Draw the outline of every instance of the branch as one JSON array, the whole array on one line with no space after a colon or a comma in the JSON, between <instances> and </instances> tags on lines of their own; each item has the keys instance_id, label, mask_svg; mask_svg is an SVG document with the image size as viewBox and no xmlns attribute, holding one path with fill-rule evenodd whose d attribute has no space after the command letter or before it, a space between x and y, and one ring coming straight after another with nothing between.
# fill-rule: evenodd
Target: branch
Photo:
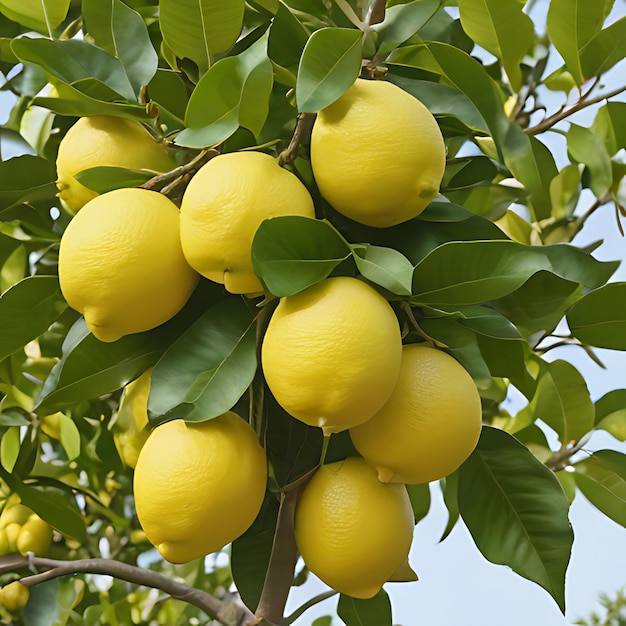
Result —
<instances>
[{"instance_id":1,"label":"branch","mask_svg":"<svg viewBox=\"0 0 626 626\"><path fill-rule=\"evenodd\" d=\"M334 590L329 590L311 598L303 604L291 614L283 619L280 626L289 626L307 610L317 604L340 593Z\"/></svg>"},{"instance_id":2,"label":"branch","mask_svg":"<svg viewBox=\"0 0 626 626\"><path fill-rule=\"evenodd\" d=\"M291 139L289 145L278 155L278 162L281 167L289 162L294 161L298 154L299 148L303 140L309 136L316 117L316 113L300 113L297 117L296 125Z\"/></svg>"},{"instance_id":3,"label":"branch","mask_svg":"<svg viewBox=\"0 0 626 626\"><path fill-rule=\"evenodd\" d=\"M583 97L577 103L566 109L560 111L545 119L537 125L530 128L524 129L524 132L530 135L535 135L550 129L559 122L573 114L589 106L602 102L623 92L626 91L626 85L612 91L589 100Z\"/></svg>"},{"instance_id":4,"label":"branch","mask_svg":"<svg viewBox=\"0 0 626 626\"><path fill-rule=\"evenodd\" d=\"M580 451L583 444L583 442L581 441L574 445L566 443L563 444L560 449L553 453L551 455L544 463L548 468L555 472L563 470L569 464L565 462L575 454Z\"/></svg>"},{"instance_id":5,"label":"branch","mask_svg":"<svg viewBox=\"0 0 626 626\"><path fill-rule=\"evenodd\" d=\"M10 570L29 568L34 571L43 570L42 572L22 578L20 582L26 586L31 587L54 578L82 573L109 575L128 582L161 590L173 598L186 602L202 610L225 626L238 626L251 617L251 613L244 606L228 602L223 602L208 593L172 579L161 573L109 559L96 558L68 561L48 559L34 556L32 552L26 557L13 557L3 566L5 559L0 560L0 574L9 566Z\"/></svg>"},{"instance_id":6,"label":"branch","mask_svg":"<svg viewBox=\"0 0 626 626\"><path fill-rule=\"evenodd\" d=\"M202 151L188 163L163 174L158 175L150 179L141 185L140 188L151 190L158 188L170 188L176 184L185 176L190 173L194 173L200 169L203 165L211 159L219 154L218 150L210 149Z\"/></svg>"}]
</instances>

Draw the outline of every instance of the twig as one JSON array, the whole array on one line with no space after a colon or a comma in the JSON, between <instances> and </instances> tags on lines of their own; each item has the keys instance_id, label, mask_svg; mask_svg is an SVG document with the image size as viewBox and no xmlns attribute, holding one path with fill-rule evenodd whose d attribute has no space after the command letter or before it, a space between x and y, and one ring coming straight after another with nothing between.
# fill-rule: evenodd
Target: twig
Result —
<instances>
[{"instance_id":1,"label":"twig","mask_svg":"<svg viewBox=\"0 0 626 626\"><path fill-rule=\"evenodd\" d=\"M565 462L572 457L576 453L580 450L580 441L577 445L572 445L572 442L567 442L562 444L561 448L557 451L551 454L551 455L544 463L548 468L555 472L563 470L568 464Z\"/></svg>"},{"instance_id":2,"label":"twig","mask_svg":"<svg viewBox=\"0 0 626 626\"><path fill-rule=\"evenodd\" d=\"M580 232L585 225L589 217L594 214L596 210L602 206L611 202L612 198L611 194L607 193L606 195L601 198L597 198L595 201L584 214L577 219L575 228L574 229L570 236L570 241L572 241L576 235Z\"/></svg>"},{"instance_id":3,"label":"twig","mask_svg":"<svg viewBox=\"0 0 626 626\"><path fill-rule=\"evenodd\" d=\"M216 150L212 149L208 149L202 151L188 163L163 174L153 177L141 185L140 188L152 190L158 187L170 186L186 175L196 171L212 158L220 153Z\"/></svg>"},{"instance_id":4,"label":"twig","mask_svg":"<svg viewBox=\"0 0 626 626\"><path fill-rule=\"evenodd\" d=\"M288 626L301 616L305 611L319 603L340 593L334 590L328 590L330 591L323 592L311 598L304 603L291 614L282 620L280 626Z\"/></svg>"},{"instance_id":5,"label":"twig","mask_svg":"<svg viewBox=\"0 0 626 626\"><path fill-rule=\"evenodd\" d=\"M626 86L624 86L592 99L587 100L584 96L575 104L566 109L562 109L545 119L535 126L525 129L524 132L530 135L535 135L550 129L559 122L580 110L592 105L602 102L623 92L626 91ZM586 95L590 92L588 91Z\"/></svg>"},{"instance_id":6,"label":"twig","mask_svg":"<svg viewBox=\"0 0 626 626\"><path fill-rule=\"evenodd\" d=\"M14 558L10 564L11 570L29 568L34 571L43 570L42 572L22 578L20 582L26 586L31 587L54 578L84 573L108 575L132 583L161 590L173 598L186 602L202 610L225 626L237 626L251 617L250 611L242 605L221 601L208 593L172 579L161 573L109 559L95 558L67 561L37 557L30 553L28 557Z\"/></svg>"},{"instance_id":7,"label":"twig","mask_svg":"<svg viewBox=\"0 0 626 626\"><path fill-rule=\"evenodd\" d=\"M296 125L291 139L288 145L278 156L278 163L282 166L289 162L292 162L298 155L299 147L303 140L309 136L313 126L316 117L316 113L300 113L297 117Z\"/></svg>"}]
</instances>

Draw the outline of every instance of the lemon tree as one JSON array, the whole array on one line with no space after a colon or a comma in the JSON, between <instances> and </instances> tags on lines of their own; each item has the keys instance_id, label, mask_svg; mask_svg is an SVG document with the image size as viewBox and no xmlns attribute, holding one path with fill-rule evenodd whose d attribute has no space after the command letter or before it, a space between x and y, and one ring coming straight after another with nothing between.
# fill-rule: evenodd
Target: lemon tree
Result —
<instances>
[{"instance_id":1,"label":"lemon tree","mask_svg":"<svg viewBox=\"0 0 626 626\"><path fill-rule=\"evenodd\" d=\"M626 527L626 392L615 364L626 349L626 284L621 266L626 194L626 17L619 2L486 0L44 0L35 3L0 0L0 435L0 623L42 626L82 624L163 624L408 626L420 620L419 583L428 575L415 545L422 519L438 515L430 495L441 491L448 518L443 537L462 521L481 556L534 583L533 592L553 599L553 611L566 613L566 581L573 545L571 502L583 498L612 523ZM397 599L398 582L417 590L408 612ZM607 362L603 391L596 392L591 376Z\"/></svg>"}]
</instances>

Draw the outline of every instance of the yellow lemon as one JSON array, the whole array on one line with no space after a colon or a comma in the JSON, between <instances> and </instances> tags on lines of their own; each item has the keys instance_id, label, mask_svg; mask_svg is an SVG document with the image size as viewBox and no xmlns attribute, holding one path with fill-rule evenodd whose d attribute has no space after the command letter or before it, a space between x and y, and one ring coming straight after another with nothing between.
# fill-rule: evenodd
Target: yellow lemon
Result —
<instances>
[{"instance_id":1,"label":"yellow lemon","mask_svg":"<svg viewBox=\"0 0 626 626\"><path fill-rule=\"evenodd\" d=\"M46 554L52 542L53 534L52 527L37 515L33 513L21 528L16 541L17 550L24 556L29 552L33 552L36 556L42 556Z\"/></svg>"},{"instance_id":2,"label":"yellow lemon","mask_svg":"<svg viewBox=\"0 0 626 626\"><path fill-rule=\"evenodd\" d=\"M21 524L13 522L7 524L4 528L6 535L8 552L17 552L17 540L21 531Z\"/></svg>"},{"instance_id":3,"label":"yellow lemon","mask_svg":"<svg viewBox=\"0 0 626 626\"><path fill-rule=\"evenodd\" d=\"M208 279L223 284L230 293L256 294L263 291L262 285L254 273L251 258L251 244L258 227L266 219L278 216L293 215L315 218L313 202L307 189L294 174L279 166L275 159L264 153L250 151L224 154L214 158L202 167L192 179L184 194L181 207L181 240L184 253L190 265Z\"/></svg>"},{"instance_id":4,"label":"yellow lemon","mask_svg":"<svg viewBox=\"0 0 626 626\"><path fill-rule=\"evenodd\" d=\"M253 429L236 414L229 412L215 418L198 424L177 419L158 426L150 435L139 455L134 476L134 491L137 516L148 539L158 550L165 559L173 563L184 563L219 550L245 532L256 518L264 498L267 472L265 454Z\"/></svg>"},{"instance_id":5,"label":"yellow lemon","mask_svg":"<svg viewBox=\"0 0 626 626\"><path fill-rule=\"evenodd\" d=\"M353 277L333 277L320 282L295 295L282 298L271 318L262 344L261 359L266 382L279 404L292 416L309 425L321 427L326 434L339 432L369 419L388 399L397 381L402 351L399 323L389 303L369 285Z\"/></svg>"},{"instance_id":6,"label":"yellow lemon","mask_svg":"<svg viewBox=\"0 0 626 626\"><path fill-rule=\"evenodd\" d=\"M414 517L405 485L383 484L378 480L375 470L360 458L352 457L345 460L322 466L305 487L298 500L295 516L295 538L302 557L308 568L324 582L337 591L358 598L371 598L399 570L405 570L414 530Z\"/></svg>"},{"instance_id":7,"label":"yellow lemon","mask_svg":"<svg viewBox=\"0 0 626 626\"><path fill-rule=\"evenodd\" d=\"M59 253L59 277L62 292L69 305L84 315L87 326L98 339L108 342L114 341L125 335L152 329L173 317L185 304L197 283L198 275L189 267L182 253L179 236L179 212L175 204L161 193L135 188L124 188L105 193L92 200L73 218L62 236Z\"/></svg>"},{"instance_id":8,"label":"yellow lemon","mask_svg":"<svg viewBox=\"0 0 626 626\"><path fill-rule=\"evenodd\" d=\"M445 477L457 469L476 447L481 429L481 403L478 391L470 375L453 357L442 351L420 344L404 346L399 381L389 400L371 420L350 430L352 441L364 458L375 467L381 481L411 484L425 483Z\"/></svg>"},{"instance_id":9,"label":"yellow lemon","mask_svg":"<svg viewBox=\"0 0 626 626\"><path fill-rule=\"evenodd\" d=\"M139 453L150 433L145 428L148 422L147 408L150 386L152 367L126 386L121 399L118 413L113 427L114 441L119 454L123 462L132 468L136 466Z\"/></svg>"},{"instance_id":10,"label":"yellow lemon","mask_svg":"<svg viewBox=\"0 0 626 626\"><path fill-rule=\"evenodd\" d=\"M17 524L20 526L25 523L33 512L31 509L10 499L7 505L0 516L0 528L4 528L12 524Z\"/></svg>"},{"instance_id":11,"label":"yellow lemon","mask_svg":"<svg viewBox=\"0 0 626 626\"><path fill-rule=\"evenodd\" d=\"M388 227L416 217L438 194L445 167L445 145L437 122L425 106L414 97L390 82L358 79L353 86L335 102L319 112L313 127L311 142L311 162L316 182L322 195L337 211L358 222L375 227Z\"/></svg>"},{"instance_id":12,"label":"yellow lemon","mask_svg":"<svg viewBox=\"0 0 626 626\"><path fill-rule=\"evenodd\" d=\"M4 606L8 611L13 612L17 611L25 607L29 599L29 588L20 582L16 581L5 586L0 589L0 605Z\"/></svg>"},{"instance_id":13,"label":"yellow lemon","mask_svg":"<svg viewBox=\"0 0 626 626\"><path fill-rule=\"evenodd\" d=\"M99 194L76 181L75 175L80 171L101 166L112 166L133 169L143 169L159 173L172 170L176 165L170 158L164 145L157 142L141 124L120 118L108 116L81 117L68 131L60 143L56 160L58 196L71 212L75 212Z\"/></svg>"}]
</instances>

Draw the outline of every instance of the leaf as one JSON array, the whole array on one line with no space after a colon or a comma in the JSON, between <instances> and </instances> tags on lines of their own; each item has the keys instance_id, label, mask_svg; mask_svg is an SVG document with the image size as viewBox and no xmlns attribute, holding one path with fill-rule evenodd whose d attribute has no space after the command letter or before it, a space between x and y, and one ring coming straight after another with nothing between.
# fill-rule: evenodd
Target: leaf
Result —
<instances>
[{"instance_id":1,"label":"leaf","mask_svg":"<svg viewBox=\"0 0 626 626\"><path fill-rule=\"evenodd\" d=\"M337 614L347 626L392 626L392 619L391 604L387 594L382 588L375 596L369 599L360 599L351 597L344 594L340 594L337 609Z\"/></svg>"},{"instance_id":2,"label":"leaf","mask_svg":"<svg viewBox=\"0 0 626 626\"><path fill-rule=\"evenodd\" d=\"M530 404L529 410L534 419L540 419L554 430L563 444L576 443L593 428L595 412L585 380L578 370L568 362L561 360L556 360L547 364L545 369L538 383L534 398Z\"/></svg>"},{"instance_id":3,"label":"leaf","mask_svg":"<svg viewBox=\"0 0 626 626\"><path fill-rule=\"evenodd\" d=\"M576 161L584 164L590 171L590 187L597 198L603 198L610 190L613 180L613 176L610 157L606 150L603 140L589 129L571 123L567 136L567 145L570 156Z\"/></svg>"},{"instance_id":4,"label":"leaf","mask_svg":"<svg viewBox=\"0 0 626 626\"><path fill-rule=\"evenodd\" d=\"M459 510L479 550L491 562L509 566L518 574L540 585L549 592L563 612L565 607L564 586L566 569L569 561L573 540L573 534L568 518L569 502L554 474L508 433L484 425L477 448L459 470Z\"/></svg>"},{"instance_id":5,"label":"leaf","mask_svg":"<svg viewBox=\"0 0 626 626\"><path fill-rule=\"evenodd\" d=\"M460 21L465 31L476 43L501 60L508 77L514 90L518 91L522 85L522 76L520 63L534 42L534 26L532 20L523 11L523 5L517 0L459 0Z\"/></svg>"},{"instance_id":6,"label":"leaf","mask_svg":"<svg viewBox=\"0 0 626 626\"><path fill-rule=\"evenodd\" d=\"M80 434L76 425L72 419L61 412L59 415L60 437L61 443L69 461L76 459L80 454Z\"/></svg>"},{"instance_id":7,"label":"leaf","mask_svg":"<svg viewBox=\"0 0 626 626\"><path fill-rule=\"evenodd\" d=\"M20 447L20 427L9 427L2 436L0 443L0 461L2 465L7 472L12 472L19 455Z\"/></svg>"},{"instance_id":8,"label":"leaf","mask_svg":"<svg viewBox=\"0 0 626 626\"><path fill-rule=\"evenodd\" d=\"M611 156L615 155L619 150L626 147L626 103L622 102L608 102L599 109L591 128L593 133L602 137L607 151Z\"/></svg>"},{"instance_id":9,"label":"leaf","mask_svg":"<svg viewBox=\"0 0 626 626\"><path fill-rule=\"evenodd\" d=\"M362 45L362 33L356 29L334 28L329 27L315 31L308 41L303 51L298 69L296 85L296 101L299 112L316 112L335 102L355 81L361 71Z\"/></svg>"},{"instance_id":10,"label":"leaf","mask_svg":"<svg viewBox=\"0 0 626 626\"><path fill-rule=\"evenodd\" d=\"M155 74L158 66L158 56L152 45L146 24L140 14L119 0L110 0L106 3L99 0L82 0L82 10L88 32L94 39L97 45L119 59L136 96L140 96L142 87L148 84Z\"/></svg>"},{"instance_id":11,"label":"leaf","mask_svg":"<svg viewBox=\"0 0 626 626\"><path fill-rule=\"evenodd\" d=\"M373 26L373 30L378 34L377 42L378 54L382 55L389 52L407 40L426 24L439 8L440 0L419 0L388 7L383 22Z\"/></svg>"},{"instance_id":12,"label":"leaf","mask_svg":"<svg viewBox=\"0 0 626 626\"><path fill-rule=\"evenodd\" d=\"M583 343L598 347L619 350L626 350L626 282L611 283L589 292L576 301L567 313L567 321L573 336Z\"/></svg>"},{"instance_id":13,"label":"leaf","mask_svg":"<svg viewBox=\"0 0 626 626\"><path fill-rule=\"evenodd\" d=\"M598 286L606 282L617 266L613 263L600 262L580 249L564 244L538 247L521 244L511 241L474 241L458 242L452 241L441 245L428 254L415 268L413 279L413 301L416 305L425 304L475 304L499 298L511 293L539 271L546 271L565 279L584 284L589 287Z\"/></svg>"},{"instance_id":14,"label":"leaf","mask_svg":"<svg viewBox=\"0 0 626 626\"><path fill-rule=\"evenodd\" d=\"M156 173L111 166L99 166L80 171L74 177L83 185L101 194L116 189L124 187L134 187L142 185L155 175Z\"/></svg>"},{"instance_id":15,"label":"leaf","mask_svg":"<svg viewBox=\"0 0 626 626\"><path fill-rule=\"evenodd\" d=\"M13 41L12 49L21 61L35 64L40 66L55 77L91 97L97 95L105 100L113 100L121 97L132 102L136 100L135 92L120 61L100 48L79 39L63 40L53 40L42 38L34 39L23 37Z\"/></svg>"},{"instance_id":16,"label":"leaf","mask_svg":"<svg viewBox=\"0 0 626 626\"><path fill-rule=\"evenodd\" d=\"M407 490L414 515L415 522L416 524L427 516L430 509L431 501L430 489L429 484L425 483L424 484L410 485L406 485Z\"/></svg>"},{"instance_id":17,"label":"leaf","mask_svg":"<svg viewBox=\"0 0 626 626\"><path fill-rule=\"evenodd\" d=\"M30 155L22 155L0 162L0 200L3 209L18 202L33 201L54 196L57 192L55 184L56 176L55 170L50 162L42 158Z\"/></svg>"},{"instance_id":18,"label":"leaf","mask_svg":"<svg viewBox=\"0 0 626 626\"><path fill-rule=\"evenodd\" d=\"M411 295L411 290L413 270L413 266L407 258L395 249L376 246L369 244L351 244L350 248L357 267L363 277L397 295Z\"/></svg>"},{"instance_id":19,"label":"leaf","mask_svg":"<svg viewBox=\"0 0 626 626\"><path fill-rule=\"evenodd\" d=\"M458 501L458 493L459 471L455 471L439 482L443 493L443 499L448 515L448 520L445 528L439 541L442 542L447 538L455 526L459 518Z\"/></svg>"},{"instance_id":20,"label":"leaf","mask_svg":"<svg viewBox=\"0 0 626 626\"><path fill-rule=\"evenodd\" d=\"M170 419L183 418L188 421L204 421L220 415L231 409L251 383L257 366L256 351L256 327L254 323L254 313L241 298L234 296L221 301L198 318L165 352L155 366L151 376L151 389L148 401L148 414L151 425L155 426Z\"/></svg>"},{"instance_id":21,"label":"leaf","mask_svg":"<svg viewBox=\"0 0 626 626\"><path fill-rule=\"evenodd\" d=\"M609 26L598 33L584 48L581 53L581 61L583 76L588 79L605 73L626 56L626 17L622 17Z\"/></svg>"},{"instance_id":22,"label":"leaf","mask_svg":"<svg viewBox=\"0 0 626 626\"><path fill-rule=\"evenodd\" d=\"M602 396L595 404L595 422L596 428L605 430L617 439L621 441L626 441L626 389L615 389Z\"/></svg>"},{"instance_id":23,"label":"leaf","mask_svg":"<svg viewBox=\"0 0 626 626\"><path fill-rule=\"evenodd\" d=\"M279 297L292 295L324 279L344 260L350 256L350 250L348 245L338 232L326 221L298 216L283 216L265 220L258 229L252 243L252 260L255 273L259 276L272 294Z\"/></svg>"},{"instance_id":24,"label":"leaf","mask_svg":"<svg viewBox=\"0 0 626 626\"><path fill-rule=\"evenodd\" d=\"M242 29L245 4L245 0L159 0L159 20L164 41L180 59L188 58L197 64L201 76L209 69L217 55L228 51L238 38Z\"/></svg>"},{"instance_id":25,"label":"leaf","mask_svg":"<svg viewBox=\"0 0 626 626\"><path fill-rule=\"evenodd\" d=\"M267 37L263 37L240 55L221 59L203 76L191 95L185 117L185 123L189 128L180 133L176 140L176 144L192 147L202 147L215 145L232 135L240 125L246 128L256 135L260 132L269 112L269 98L273 82L272 73L272 66L267 56Z\"/></svg>"},{"instance_id":26,"label":"leaf","mask_svg":"<svg viewBox=\"0 0 626 626\"><path fill-rule=\"evenodd\" d=\"M31 276L22 280L6 291L0 298L0 361L46 331L67 307L60 290L57 276Z\"/></svg>"},{"instance_id":27,"label":"leaf","mask_svg":"<svg viewBox=\"0 0 626 626\"><path fill-rule=\"evenodd\" d=\"M586 498L599 510L615 522L626 527L626 455L613 450L598 450L586 459L574 464L576 484Z\"/></svg>"},{"instance_id":28,"label":"leaf","mask_svg":"<svg viewBox=\"0 0 626 626\"><path fill-rule=\"evenodd\" d=\"M28 2L18 2L14 0L2 0L0 3L0 12L10 19L20 24L36 31L52 37L53 35L52 31L63 22L68 12L70 5L70 0L32 0Z\"/></svg>"},{"instance_id":29,"label":"leaf","mask_svg":"<svg viewBox=\"0 0 626 626\"><path fill-rule=\"evenodd\" d=\"M281 2L278 7L269 30L268 49L268 55L273 62L296 73L298 64L303 50L309 38L308 32L290 7Z\"/></svg>"},{"instance_id":30,"label":"leaf","mask_svg":"<svg viewBox=\"0 0 626 626\"><path fill-rule=\"evenodd\" d=\"M580 52L601 29L603 23L611 9L614 0L600 0L596 2L589 2L585 0L553 0L549 6L547 21L547 29L550 40L561 55L567 67L578 85L582 84L587 76L583 75L580 56Z\"/></svg>"}]
</instances>

